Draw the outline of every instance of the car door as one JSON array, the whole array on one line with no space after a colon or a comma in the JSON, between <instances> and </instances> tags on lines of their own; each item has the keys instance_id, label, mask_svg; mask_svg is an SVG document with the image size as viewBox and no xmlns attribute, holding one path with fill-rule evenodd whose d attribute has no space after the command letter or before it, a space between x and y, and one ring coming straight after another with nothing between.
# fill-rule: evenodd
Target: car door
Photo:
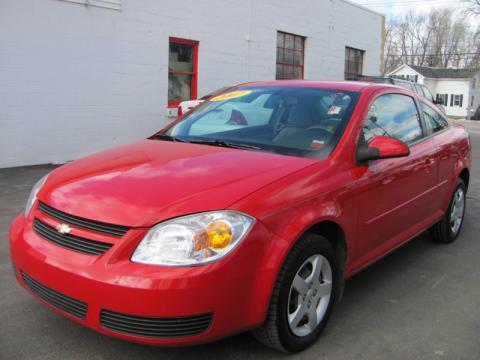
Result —
<instances>
[{"instance_id":1,"label":"car door","mask_svg":"<svg viewBox=\"0 0 480 360\"><path fill-rule=\"evenodd\" d=\"M366 164L358 164L356 170L356 179L359 189L357 227L359 236L355 251L354 268L362 267L415 235L425 227L435 213L435 187L437 183L437 162L434 154L432 155L433 140L425 138L425 131L415 99L407 94L388 93L377 96L372 102L361 129L359 143L366 143L375 136L380 135L394 137L408 144L410 149L410 155L406 157L371 161Z\"/></svg>"},{"instance_id":2,"label":"car door","mask_svg":"<svg viewBox=\"0 0 480 360\"><path fill-rule=\"evenodd\" d=\"M420 103L427 132L432 138L435 144L439 162L438 169L438 176L437 180L438 186L438 197L437 201L439 210L443 208L444 202L448 195L448 182L451 177L458 159L458 152L456 148L457 144L451 141L451 135L446 131L450 128L448 122L442 114L438 110L423 102Z\"/></svg>"}]
</instances>

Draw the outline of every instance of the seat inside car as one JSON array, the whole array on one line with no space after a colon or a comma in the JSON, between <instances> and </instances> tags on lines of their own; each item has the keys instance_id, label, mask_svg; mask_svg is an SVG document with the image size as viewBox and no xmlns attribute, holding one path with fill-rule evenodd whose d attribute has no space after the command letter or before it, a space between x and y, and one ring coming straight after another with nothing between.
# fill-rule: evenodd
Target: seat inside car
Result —
<instances>
[{"instance_id":1,"label":"seat inside car","mask_svg":"<svg viewBox=\"0 0 480 360\"><path fill-rule=\"evenodd\" d=\"M319 128L314 128L315 126L320 124L320 119L315 116L313 109L308 103L302 102L292 107L285 123L281 129L276 135L272 141L280 146L293 147L309 148L313 140L320 140L324 139L326 130Z\"/></svg>"}]
</instances>

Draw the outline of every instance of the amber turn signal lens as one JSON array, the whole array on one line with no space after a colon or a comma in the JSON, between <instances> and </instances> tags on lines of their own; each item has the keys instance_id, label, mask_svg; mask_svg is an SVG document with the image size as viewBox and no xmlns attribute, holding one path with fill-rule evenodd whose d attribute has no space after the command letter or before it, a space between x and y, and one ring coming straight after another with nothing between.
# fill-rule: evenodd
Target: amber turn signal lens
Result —
<instances>
[{"instance_id":1,"label":"amber turn signal lens","mask_svg":"<svg viewBox=\"0 0 480 360\"><path fill-rule=\"evenodd\" d=\"M222 221L216 220L218 221L214 221L208 225L206 233L207 241L208 245L211 249L218 250L224 249L226 247L231 243L233 237L232 232L230 226L226 223Z\"/></svg>"}]
</instances>

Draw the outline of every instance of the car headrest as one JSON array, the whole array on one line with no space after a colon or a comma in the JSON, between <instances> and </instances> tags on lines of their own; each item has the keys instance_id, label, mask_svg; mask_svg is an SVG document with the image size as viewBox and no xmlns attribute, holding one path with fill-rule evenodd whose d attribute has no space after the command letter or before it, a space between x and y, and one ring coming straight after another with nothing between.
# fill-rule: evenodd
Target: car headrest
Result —
<instances>
[{"instance_id":1,"label":"car headrest","mask_svg":"<svg viewBox=\"0 0 480 360\"><path fill-rule=\"evenodd\" d=\"M302 128L307 128L313 125L313 118L311 110L308 106L303 105L299 104L301 105L294 106L291 111L287 120L287 124L291 126Z\"/></svg>"}]
</instances>

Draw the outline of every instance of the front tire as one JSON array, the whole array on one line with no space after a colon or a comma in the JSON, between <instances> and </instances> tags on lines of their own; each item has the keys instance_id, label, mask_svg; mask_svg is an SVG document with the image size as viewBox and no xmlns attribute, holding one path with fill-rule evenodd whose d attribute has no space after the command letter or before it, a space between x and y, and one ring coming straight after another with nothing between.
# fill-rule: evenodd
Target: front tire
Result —
<instances>
[{"instance_id":1,"label":"front tire","mask_svg":"<svg viewBox=\"0 0 480 360\"><path fill-rule=\"evenodd\" d=\"M466 206L466 186L462 179L459 178L458 180L447 211L441 221L440 221L432 227L432 234L435 241L442 243L451 243L456 240L462 228Z\"/></svg>"},{"instance_id":2,"label":"front tire","mask_svg":"<svg viewBox=\"0 0 480 360\"><path fill-rule=\"evenodd\" d=\"M263 325L253 331L254 336L262 343L272 348L286 352L296 352L304 350L316 341L327 322L340 292L341 276L333 248L330 242L323 237L315 234L306 234L301 238L288 255L278 277L272 296L266 320Z\"/></svg>"}]
</instances>

